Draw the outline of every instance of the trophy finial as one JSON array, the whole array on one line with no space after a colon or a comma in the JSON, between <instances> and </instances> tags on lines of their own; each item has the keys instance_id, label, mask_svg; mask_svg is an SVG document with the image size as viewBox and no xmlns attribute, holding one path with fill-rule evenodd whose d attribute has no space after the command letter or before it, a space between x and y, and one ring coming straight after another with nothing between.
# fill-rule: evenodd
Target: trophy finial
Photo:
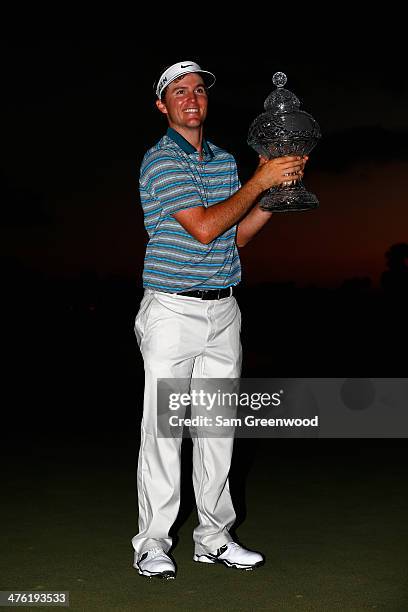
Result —
<instances>
[{"instance_id":1,"label":"trophy finial","mask_svg":"<svg viewBox=\"0 0 408 612\"><path fill-rule=\"evenodd\" d=\"M284 87L287 81L287 76L282 72L276 72L273 76L272 80L274 85L279 88Z\"/></svg>"}]
</instances>

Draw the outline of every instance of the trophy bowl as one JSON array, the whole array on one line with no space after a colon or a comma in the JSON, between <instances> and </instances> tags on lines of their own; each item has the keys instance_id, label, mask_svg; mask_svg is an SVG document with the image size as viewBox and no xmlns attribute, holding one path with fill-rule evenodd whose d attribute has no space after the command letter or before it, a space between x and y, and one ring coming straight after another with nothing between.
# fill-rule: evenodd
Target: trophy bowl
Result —
<instances>
[{"instance_id":1,"label":"trophy bowl","mask_svg":"<svg viewBox=\"0 0 408 612\"><path fill-rule=\"evenodd\" d=\"M250 126L248 134L248 144L260 155L268 159L289 155L308 155L321 137L319 125L311 115L304 111L299 110L300 102L292 92L284 88L288 77L282 72L278 72L273 75L273 82L276 88L266 99L264 105L265 112L258 116ZM303 211L313 209L319 206L318 198L305 188L300 178L291 178L288 174L288 180L279 186L273 187L264 192L259 203L261 209L276 212Z\"/></svg>"}]
</instances>

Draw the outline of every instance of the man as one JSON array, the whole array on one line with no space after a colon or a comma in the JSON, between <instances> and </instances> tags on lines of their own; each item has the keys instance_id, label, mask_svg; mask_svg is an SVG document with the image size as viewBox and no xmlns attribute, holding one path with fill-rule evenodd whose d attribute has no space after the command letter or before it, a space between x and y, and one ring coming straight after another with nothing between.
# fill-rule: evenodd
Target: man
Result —
<instances>
[{"instance_id":1,"label":"man","mask_svg":"<svg viewBox=\"0 0 408 612\"><path fill-rule=\"evenodd\" d=\"M271 217L271 213L263 211L256 204L259 197L269 187L283 183L290 172L302 176L306 158L284 157L268 161L262 158L252 178L240 188L235 159L222 149L205 140L203 130L208 104L207 90L215 83L215 76L190 60L169 66L159 77L156 88L156 107L168 120L167 134L145 154L140 170L140 194L149 241L146 250L143 277L145 292L135 323L135 331L145 364L145 391L138 470L139 532L132 541L135 552L134 567L145 577L175 578L175 565L168 555L172 542L168 532L177 517L180 493L180 456L181 438L157 437L157 378L239 378L241 369L240 312L231 288L240 282L240 263L237 246L242 247L258 232ZM233 541L229 531L235 519L228 482L233 444L233 437L213 438L196 436L193 440L193 479L199 522L193 534L195 545L194 561L206 563L222 563L227 566L248 570L263 564L262 554L244 549Z\"/></svg>"}]
</instances>

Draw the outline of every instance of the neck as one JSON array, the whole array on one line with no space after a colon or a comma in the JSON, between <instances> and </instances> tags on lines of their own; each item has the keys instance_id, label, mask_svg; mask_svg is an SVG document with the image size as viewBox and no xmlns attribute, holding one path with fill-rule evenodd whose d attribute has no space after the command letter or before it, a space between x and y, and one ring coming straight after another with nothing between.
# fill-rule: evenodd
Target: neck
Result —
<instances>
[{"instance_id":1,"label":"neck","mask_svg":"<svg viewBox=\"0 0 408 612\"><path fill-rule=\"evenodd\" d=\"M182 127L175 125L170 124L170 126L182 136L198 151L201 156L202 154L203 128L202 125L197 128L188 128Z\"/></svg>"}]
</instances>

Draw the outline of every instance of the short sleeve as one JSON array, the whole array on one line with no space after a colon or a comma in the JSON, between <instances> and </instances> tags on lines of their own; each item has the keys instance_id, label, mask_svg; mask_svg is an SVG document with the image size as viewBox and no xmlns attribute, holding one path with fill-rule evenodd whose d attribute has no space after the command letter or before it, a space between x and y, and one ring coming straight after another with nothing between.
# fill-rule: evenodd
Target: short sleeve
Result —
<instances>
[{"instance_id":1,"label":"short sleeve","mask_svg":"<svg viewBox=\"0 0 408 612\"><path fill-rule=\"evenodd\" d=\"M160 152L160 154L156 154L153 159L145 160L141 168L140 185L141 192L144 191L161 209L161 216L172 216L181 210L200 206L204 206L199 190L198 186L188 166L178 159L166 152Z\"/></svg>"}]
</instances>

